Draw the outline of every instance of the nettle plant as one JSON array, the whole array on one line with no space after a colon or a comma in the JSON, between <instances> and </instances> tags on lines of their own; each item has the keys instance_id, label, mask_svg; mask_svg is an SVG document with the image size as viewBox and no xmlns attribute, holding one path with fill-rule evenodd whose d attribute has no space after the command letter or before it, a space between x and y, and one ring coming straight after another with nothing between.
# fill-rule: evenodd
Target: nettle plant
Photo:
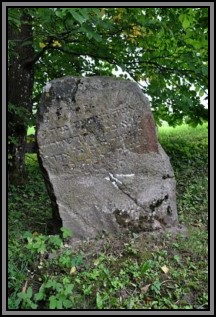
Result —
<instances>
[{"instance_id":1,"label":"nettle plant","mask_svg":"<svg viewBox=\"0 0 216 317\"><path fill-rule=\"evenodd\" d=\"M62 238L58 235L52 235L48 236L35 233L26 232L24 236L27 240L27 248L31 254L33 272L31 272L32 279L30 278L32 285L27 288L27 281L23 288L22 292L18 293L17 306L22 309L37 309L42 304L43 307L49 307L49 309L63 309L72 308L74 304L72 295L74 286L71 282L71 273L76 270L76 267L82 263L82 258L80 255L74 256L71 250L67 248L67 244L64 244L72 234L69 228L61 228ZM34 275L39 276L37 281L41 284L37 292L34 291ZM54 275L48 271L53 272L54 269L56 274ZM68 273L68 277L64 274L60 273Z\"/></svg>"}]
</instances>

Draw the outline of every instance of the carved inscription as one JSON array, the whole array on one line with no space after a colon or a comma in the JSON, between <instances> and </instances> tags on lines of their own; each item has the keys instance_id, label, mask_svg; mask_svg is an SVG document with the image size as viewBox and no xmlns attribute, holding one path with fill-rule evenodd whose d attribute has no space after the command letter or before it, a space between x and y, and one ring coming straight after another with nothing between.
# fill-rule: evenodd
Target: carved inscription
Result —
<instances>
[{"instance_id":1,"label":"carved inscription","mask_svg":"<svg viewBox=\"0 0 216 317\"><path fill-rule=\"evenodd\" d=\"M104 159L117 151L126 150L140 154L150 151L157 151L154 127L151 125L153 121L149 110L144 114L139 98L134 100L134 93L128 92L127 96L119 91L115 91L115 94L111 93L109 99L104 92L101 96L98 92L98 100L88 97L84 103L82 95L79 100L79 87L76 92L76 98L69 102L61 101L60 106L58 100L55 99L54 104L47 115L45 114L47 125L40 129L39 141L42 140L40 148L46 152L45 160L54 174L57 165L59 173L68 173L72 172L76 169L80 169L88 171L91 166L95 169L100 168ZM79 84L80 91L87 89L86 83L82 85L82 80ZM100 105L100 100L104 102Z\"/></svg>"},{"instance_id":2,"label":"carved inscription","mask_svg":"<svg viewBox=\"0 0 216 317\"><path fill-rule=\"evenodd\" d=\"M83 119L77 120L77 116L72 114L71 119L67 121L67 123L62 126L54 127L41 131L41 137L49 139L49 143L42 145L41 148L45 147L50 150L48 152L58 153L55 155L45 156L51 168L57 165L60 166L60 172L73 171L76 167L78 168L86 166L87 168L92 164L99 163L103 160L104 156L119 149L126 149L139 154L152 149L150 144L150 148L148 148L148 139L147 139L152 132L153 126L148 133L148 117L146 119L141 116L136 114L136 109L126 106L111 112L101 113L94 116L92 115ZM81 107L77 107L74 112L79 112ZM121 117L121 121L117 119ZM154 151L158 149L153 148Z\"/></svg>"}]
</instances>

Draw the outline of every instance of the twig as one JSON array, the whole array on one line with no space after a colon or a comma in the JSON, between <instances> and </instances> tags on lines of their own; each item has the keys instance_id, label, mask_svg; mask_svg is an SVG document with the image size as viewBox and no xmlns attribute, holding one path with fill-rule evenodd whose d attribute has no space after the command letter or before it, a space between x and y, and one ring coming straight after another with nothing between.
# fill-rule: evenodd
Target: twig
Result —
<instances>
[{"instance_id":1,"label":"twig","mask_svg":"<svg viewBox=\"0 0 216 317\"><path fill-rule=\"evenodd\" d=\"M170 280L166 280L162 282L161 281L161 285L167 282L175 282L175 280L168 279Z\"/></svg>"},{"instance_id":2,"label":"twig","mask_svg":"<svg viewBox=\"0 0 216 317\"><path fill-rule=\"evenodd\" d=\"M208 308L208 303L209 302L205 303L202 305L201 305L195 309L205 309L204 306L207 306Z\"/></svg>"},{"instance_id":3,"label":"twig","mask_svg":"<svg viewBox=\"0 0 216 317\"><path fill-rule=\"evenodd\" d=\"M22 292L25 293L27 288L28 283L28 279L27 279L22 289Z\"/></svg>"}]
</instances>

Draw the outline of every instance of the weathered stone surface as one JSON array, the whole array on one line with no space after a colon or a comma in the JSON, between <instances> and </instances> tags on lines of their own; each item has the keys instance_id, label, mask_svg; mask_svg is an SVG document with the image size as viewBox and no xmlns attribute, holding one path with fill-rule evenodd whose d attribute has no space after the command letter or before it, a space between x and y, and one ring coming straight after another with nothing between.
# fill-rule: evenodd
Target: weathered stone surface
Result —
<instances>
[{"instance_id":1,"label":"weathered stone surface","mask_svg":"<svg viewBox=\"0 0 216 317\"><path fill-rule=\"evenodd\" d=\"M138 85L129 81L113 79L109 77L98 77L82 78L67 77L55 80L47 84L43 92L37 126L37 139L41 166L52 202L55 219L59 219L64 226L71 228L75 237L79 238L94 237L103 230L112 232L116 232L124 228L128 228L136 232L142 231L157 230L177 224L177 216L175 190L175 178L168 157L158 142L153 119L148 100L143 94Z\"/></svg>"}]
</instances>

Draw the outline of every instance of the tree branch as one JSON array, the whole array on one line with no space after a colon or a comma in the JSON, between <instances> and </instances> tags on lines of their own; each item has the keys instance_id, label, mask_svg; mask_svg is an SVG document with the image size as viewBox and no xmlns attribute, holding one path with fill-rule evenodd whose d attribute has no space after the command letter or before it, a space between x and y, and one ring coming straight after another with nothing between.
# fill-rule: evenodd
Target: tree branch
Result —
<instances>
[{"instance_id":1,"label":"tree branch","mask_svg":"<svg viewBox=\"0 0 216 317\"><path fill-rule=\"evenodd\" d=\"M39 58L43 56L45 52L48 48L47 46L45 47L39 52L35 54L33 55L35 56L33 56L28 59L24 61L24 64L27 66L35 64L39 59Z\"/></svg>"},{"instance_id":2,"label":"tree branch","mask_svg":"<svg viewBox=\"0 0 216 317\"><path fill-rule=\"evenodd\" d=\"M100 59L106 61L111 64L116 65L118 65L114 60L112 61L106 57L89 52L75 52L65 48L59 47L50 47L50 49L52 49L60 51L64 53L66 53L70 55L79 56L84 55L94 58Z\"/></svg>"},{"instance_id":3,"label":"tree branch","mask_svg":"<svg viewBox=\"0 0 216 317\"><path fill-rule=\"evenodd\" d=\"M206 78L203 74L195 72L194 70L189 69L185 69L173 68L161 65L155 62L147 61L139 61L137 62L133 62L125 63L125 65L143 64L147 64L155 66L155 68L156 68L163 72L176 72L184 74L190 73L198 75L204 78ZM138 69L142 69L142 66L138 67L135 68Z\"/></svg>"}]
</instances>

